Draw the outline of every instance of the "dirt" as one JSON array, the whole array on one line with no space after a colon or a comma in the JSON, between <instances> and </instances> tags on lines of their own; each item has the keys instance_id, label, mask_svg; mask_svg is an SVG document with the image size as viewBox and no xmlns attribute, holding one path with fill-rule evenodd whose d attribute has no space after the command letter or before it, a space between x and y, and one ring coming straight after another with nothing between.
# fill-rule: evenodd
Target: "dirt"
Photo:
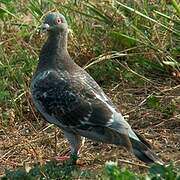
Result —
<instances>
[{"instance_id":1,"label":"dirt","mask_svg":"<svg viewBox=\"0 0 180 180\"><path fill-rule=\"evenodd\" d=\"M179 97L180 87L176 84L162 83L158 85L147 84L141 87L134 85L131 86L122 80L121 84L103 89L111 98L134 129L146 138L152 145L154 150L161 159L166 163L173 161L176 166L180 166L180 122L179 109L180 95ZM6 169L12 169L28 165L31 166L35 163L39 163L42 164L49 160L53 159L57 155L65 154L69 150L69 146L67 142L64 138L60 129L45 122L38 114L31 105L31 111L26 113L22 122L16 122L16 118L9 127L0 127L0 174L2 175ZM101 169L106 161L118 161L120 167L125 166L137 172L145 172L147 168L143 163L139 161L132 155L123 148L94 142L86 139L85 143L81 150L80 159L83 168L97 169ZM147 102L148 97L153 94L153 95L158 97L162 110L148 107ZM162 109L173 103L174 110L169 114Z\"/></svg>"}]
</instances>

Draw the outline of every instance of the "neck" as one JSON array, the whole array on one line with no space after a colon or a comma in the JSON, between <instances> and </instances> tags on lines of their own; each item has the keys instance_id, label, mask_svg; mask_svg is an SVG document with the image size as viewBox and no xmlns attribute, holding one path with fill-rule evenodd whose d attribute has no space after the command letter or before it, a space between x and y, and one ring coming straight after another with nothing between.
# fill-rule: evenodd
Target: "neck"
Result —
<instances>
[{"instance_id":1,"label":"neck","mask_svg":"<svg viewBox=\"0 0 180 180\"><path fill-rule=\"evenodd\" d=\"M39 59L38 69L42 69L41 70L53 68L57 69L66 69L66 65L67 67L70 62L71 64L71 59L67 50L67 32L62 32L61 34L59 33L60 34L52 33L54 34L49 34L49 36L41 51Z\"/></svg>"},{"instance_id":2,"label":"neck","mask_svg":"<svg viewBox=\"0 0 180 180\"><path fill-rule=\"evenodd\" d=\"M65 32L57 33L50 33L47 41L46 44L51 44L52 46L51 42L53 42L56 48L58 48L58 50L63 51L67 51L67 31L63 31Z\"/></svg>"},{"instance_id":3,"label":"neck","mask_svg":"<svg viewBox=\"0 0 180 180\"><path fill-rule=\"evenodd\" d=\"M42 49L41 54L46 53L48 53L50 55L54 55L60 52L63 53L67 53L67 32L65 31L66 32L58 33L50 33L46 42Z\"/></svg>"}]
</instances>

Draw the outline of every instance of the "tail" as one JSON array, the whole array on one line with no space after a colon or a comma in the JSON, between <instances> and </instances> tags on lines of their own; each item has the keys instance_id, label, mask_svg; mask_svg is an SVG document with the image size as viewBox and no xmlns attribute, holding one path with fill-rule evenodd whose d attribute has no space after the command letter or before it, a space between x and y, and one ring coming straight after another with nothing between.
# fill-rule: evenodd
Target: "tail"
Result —
<instances>
[{"instance_id":1,"label":"tail","mask_svg":"<svg viewBox=\"0 0 180 180\"><path fill-rule=\"evenodd\" d=\"M132 150L135 156L140 160L146 163L147 164L155 163L158 164L162 165L163 163L163 161L159 159L157 155L147 146L148 145L144 143L139 137L140 136L142 138L139 134L138 137L140 140L141 141L138 141L134 139L130 138L130 139L132 146ZM148 142L146 141L145 141L146 143Z\"/></svg>"},{"instance_id":2,"label":"tail","mask_svg":"<svg viewBox=\"0 0 180 180\"><path fill-rule=\"evenodd\" d=\"M128 151L130 151L140 160L146 163L147 164L155 163L160 164L162 165L163 163L151 149L151 145L140 135L135 131L131 129L130 125L129 125L119 113L114 113L114 120L108 128L107 130L106 128L107 137L112 140L111 141L112 144L121 145L126 147ZM107 133L111 130L113 135L112 136L108 135L111 133Z\"/></svg>"},{"instance_id":3,"label":"tail","mask_svg":"<svg viewBox=\"0 0 180 180\"><path fill-rule=\"evenodd\" d=\"M126 147L127 150L131 152L140 160L147 164L151 164L154 163L162 165L164 164L162 160L160 160L156 154L151 150L151 146L145 139L145 138L140 135L136 132L131 129L130 128L129 135L129 136L122 133L121 135L119 132L109 129L107 130L106 128L106 137L109 137L107 138L106 139L106 143L110 143L118 145L122 145L122 146Z\"/></svg>"}]
</instances>

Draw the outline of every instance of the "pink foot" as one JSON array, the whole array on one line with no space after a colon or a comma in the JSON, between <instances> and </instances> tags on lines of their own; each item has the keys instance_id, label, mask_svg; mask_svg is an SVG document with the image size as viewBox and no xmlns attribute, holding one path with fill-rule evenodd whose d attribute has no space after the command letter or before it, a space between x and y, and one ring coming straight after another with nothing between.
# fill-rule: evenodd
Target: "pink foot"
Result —
<instances>
[{"instance_id":1,"label":"pink foot","mask_svg":"<svg viewBox=\"0 0 180 180\"><path fill-rule=\"evenodd\" d=\"M55 159L57 161L65 161L70 159L70 156L66 155L64 156L56 156Z\"/></svg>"}]
</instances>

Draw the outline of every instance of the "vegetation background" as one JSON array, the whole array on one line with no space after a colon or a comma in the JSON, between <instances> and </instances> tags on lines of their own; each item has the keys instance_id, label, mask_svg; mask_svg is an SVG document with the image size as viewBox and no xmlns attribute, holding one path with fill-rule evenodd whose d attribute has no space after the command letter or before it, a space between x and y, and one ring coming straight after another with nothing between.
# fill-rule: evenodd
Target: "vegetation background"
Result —
<instances>
[{"instance_id":1,"label":"vegetation background","mask_svg":"<svg viewBox=\"0 0 180 180\"><path fill-rule=\"evenodd\" d=\"M86 0L0 0L0 117L0 173L3 179L55 179L59 178L64 179L161 179L180 179L178 167L180 166L180 72L180 3L176 0L108 0L104 1ZM168 166L154 166L150 169L121 148L111 145L107 145L86 140L80 156L81 166L68 166L51 160L55 155L67 153L69 147L60 130L52 125L45 122L35 110L31 101L29 90L30 81L38 61L38 54L46 37L39 35L39 28L45 15L51 11L59 11L67 18L70 28L68 48L71 55L76 62L87 70L100 85L121 111L131 126L146 137L151 143L156 152Z\"/></svg>"}]
</instances>

